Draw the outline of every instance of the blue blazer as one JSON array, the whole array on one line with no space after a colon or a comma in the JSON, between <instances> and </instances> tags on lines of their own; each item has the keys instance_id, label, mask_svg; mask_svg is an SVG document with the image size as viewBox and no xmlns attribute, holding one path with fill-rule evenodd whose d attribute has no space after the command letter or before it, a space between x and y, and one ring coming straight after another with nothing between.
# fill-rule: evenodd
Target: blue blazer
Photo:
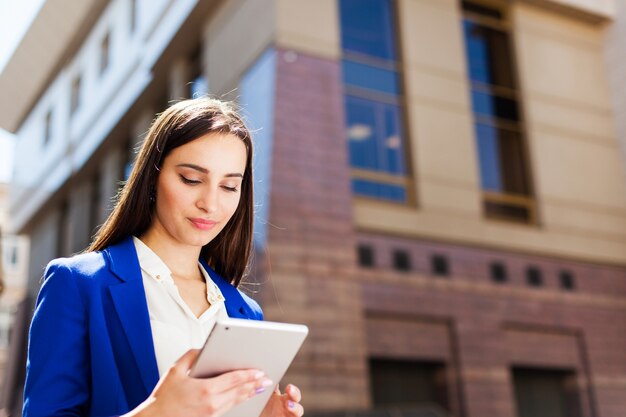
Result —
<instances>
[{"instance_id":1,"label":"blue blazer","mask_svg":"<svg viewBox=\"0 0 626 417\"><path fill-rule=\"evenodd\" d=\"M46 268L43 284L38 297L30 330L23 414L24 417L47 416L111 416L125 413L137 406L149 396L159 379L148 310L140 267L132 238L128 237L120 243L100 251L54 260ZM223 279L203 262L205 268L226 299L226 310L230 317L254 319L263 319L259 305Z\"/></svg>"}]
</instances>

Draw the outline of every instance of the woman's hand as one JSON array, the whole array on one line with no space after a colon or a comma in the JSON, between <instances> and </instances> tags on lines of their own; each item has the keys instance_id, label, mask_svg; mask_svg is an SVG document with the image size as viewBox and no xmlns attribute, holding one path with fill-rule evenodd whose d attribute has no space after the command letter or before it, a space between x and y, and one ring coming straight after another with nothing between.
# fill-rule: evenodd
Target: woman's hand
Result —
<instances>
[{"instance_id":1,"label":"woman's hand","mask_svg":"<svg viewBox=\"0 0 626 417\"><path fill-rule=\"evenodd\" d=\"M139 406L125 417L149 417L153 416L168 417L180 416L191 417L218 417L236 405L262 392L273 384L260 370L241 370L225 373L214 378L200 379L190 377L188 373L190 368L199 354L199 350L192 349L182 356L168 371L160 380L150 396Z\"/></svg>"},{"instance_id":2,"label":"woman's hand","mask_svg":"<svg viewBox=\"0 0 626 417\"><path fill-rule=\"evenodd\" d=\"M304 412L303 406L299 403L301 400L301 391L294 385L291 384L286 387L284 395L282 394L277 386L275 390L263 411L260 417L293 417L297 416L299 417L303 416Z\"/></svg>"}]
</instances>

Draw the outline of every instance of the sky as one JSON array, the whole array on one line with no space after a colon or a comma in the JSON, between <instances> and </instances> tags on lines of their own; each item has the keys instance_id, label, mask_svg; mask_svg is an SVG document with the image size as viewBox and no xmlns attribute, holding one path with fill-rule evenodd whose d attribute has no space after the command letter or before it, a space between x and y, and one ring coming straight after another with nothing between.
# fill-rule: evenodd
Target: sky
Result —
<instances>
[{"instance_id":1,"label":"sky","mask_svg":"<svg viewBox=\"0 0 626 417\"><path fill-rule=\"evenodd\" d=\"M0 0L0 72L1 72L32 20L44 2L46 0ZM15 141L14 136L0 128L0 182L9 182L11 178L11 174L13 170L13 153L15 145Z\"/></svg>"}]
</instances>

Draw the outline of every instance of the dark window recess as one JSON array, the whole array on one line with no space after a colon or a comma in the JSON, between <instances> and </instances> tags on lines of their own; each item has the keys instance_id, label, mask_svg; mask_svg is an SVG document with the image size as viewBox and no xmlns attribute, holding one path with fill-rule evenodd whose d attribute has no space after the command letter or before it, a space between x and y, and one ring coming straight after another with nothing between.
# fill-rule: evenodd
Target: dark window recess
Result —
<instances>
[{"instance_id":1,"label":"dark window recess","mask_svg":"<svg viewBox=\"0 0 626 417\"><path fill-rule=\"evenodd\" d=\"M137 4L137 0L131 0L130 3L130 19L129 17L130 23L130 33L134 32L137 26L137 9L138 5Z\"/></svg>"},{"instance_id":2,"label":"dark window recess","mask_svg":"<svg viewBox=\"0 0 626 417\"><path fill-rule=\"evenodd\" d=\"M491 279L495 282L502 283L508 281L508 273L505 265L499 262L494 262L490 264L490 273Z\"/></svg>"},{"instance_id":3,"label":"dark window recess","mask_svg":"<svg viewBox=\"0 0 626 417\"><path fill-rule=\"evenodd\" d=\"M449 276L450 272L449 262L447 257L443 255L433 255L431 258L431 270L433 275L442 276Z\"/></svg>"},{"instance_id":4,"label":"dark window recess","mask_svg":"<svg viewBox=\"0 0 626 417\"><path fill-rule=\"evenodd\" d=\"M527 268L526 273L527 282L530 286L539 287L543 285L543 277L541 271L536 267L531 267Z\"/></svg>"},{"instance_id":5,"label":"dark window recess","mask_svg":"<svg viewBox=\"0 0 626 417\"><path fill-rule=\"evenodd\" d=\"M573 273L569 271L561 271L559 274L559 278L561 287L566 290L574 290L575 288L575 283Z\"/></svg>"},{"instance_id":6,"label":"dark window recess","mask_svg":"<svg viewBox=\"0 0 626 417\"><path fill-rule=\"evenodd\" d=\"M404 250L398 249L393 251L393 266L395 270L406 272L411 270L411 260L408 252Z\"/></svg>"},{"instance_id":7,"label":"dark window recess","mask_svg":"<svg viewBox=\"0 0 626 417\"><path fill-rule=\"evenodd\" d=\"M374 251L372 247L368 245L359 245L357 249L358 255L358 261L360 266L365 267L374 267Z\"/></svg>"},{"instance_id":8,"label":"dark window recess","mask_svg":"<svg viewBox=\"0 0 626 417\"><path fill-rule=\"evenodd\" d=\"M581 407L576 373L572 371L525 368L515 368L512 370L515 393L517 416L522 417L581 417Z\"/></svg>"},{"instance_id":9,"label":"dark window recess","mask_svg":"<svg viewBox=\"0 0 626 417\"><path fill-rule=\"evenodd\" d=\"M107 33L103 38L101 42L100 49L100 58L99 71L102 75L109 66L110 62L110 33Z\"/></svg>"},{"instance_id":10,"label":"dark window recess","mask_svg":"<svg viewBox=\"0 0 626 417\"><path fill-rule=\"evenodd\" d=\"M463 10L466 12L476 13L486 17L497 19L501 19L503 18L502 14L499 10L483 6L466 1L463 1L462 4Z\"/></svg>"},{"instance_id":11,"label":"dark window recess","mask_svg":"<svg viewBox=\"0 0 626 417\"><path fill-rule=\"evenodd\" d=\"M78 75L73 78L71 87L70 102L70 114L72 114L76 111L79 106L80 102L81 84L81 77Z\"/></svg>"},{"instance_id":12,"label":"dark window recess","mask_svg":"<svg viewBox=\"0 0 626 417\"><path fill-rule=\"evenodd\" d=\"M401 408L407 411L412 410L415 414L406 412L398 415L413 415L418 416L425 415L448 415L442 411L448 409L448 405L446 377L446 366L442 363L421 362L405 360L381 359L370 359L370 376L373 405L377 408L383 408L391 406ZM435 414L432 410L442 410ZM427 414L426 410L431 410Z\"/></svg>"},{"instance_id":13,"label":"dark window recess","mask_svg":"<svg viewBox=\"0 0 626 417\"><path fill-rule=\"evenodd\" d=\"M43 140L44 146L48 144L53 134L52 131L52 112L50 109L46 114L44 128L44 136Z\"/></svg>"}]
</instances>

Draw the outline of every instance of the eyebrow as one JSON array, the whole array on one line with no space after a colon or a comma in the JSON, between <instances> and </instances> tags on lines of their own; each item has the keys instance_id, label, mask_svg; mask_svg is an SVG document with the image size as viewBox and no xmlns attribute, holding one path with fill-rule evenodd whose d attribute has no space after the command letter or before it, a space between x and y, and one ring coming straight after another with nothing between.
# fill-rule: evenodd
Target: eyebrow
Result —
<instances>
[{"instance_id":1,"label":"eyebrow","mask_svg":"<svg viewBox=\"0 0 626 417\"><path fill-rule=\"evenodd\" d=\"M208 174L209 170L198 165L194 164L186 163L182 163L184 164L178 164L177 167L184 167L196 170L204 174ZM225 175L225 177L238 177L243 178L243 174L239 173L230 173Z\"/></svg>"}]
</instances>

